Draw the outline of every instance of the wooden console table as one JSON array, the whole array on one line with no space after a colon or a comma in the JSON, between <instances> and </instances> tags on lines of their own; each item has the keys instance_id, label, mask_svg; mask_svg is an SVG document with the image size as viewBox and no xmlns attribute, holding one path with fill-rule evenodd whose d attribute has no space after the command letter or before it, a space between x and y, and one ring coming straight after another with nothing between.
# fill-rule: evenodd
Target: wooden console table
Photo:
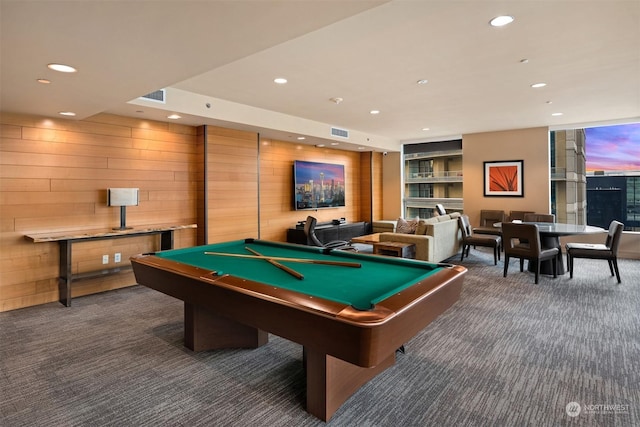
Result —
<instances>
[{"instance_id":1,"label":"wooden console table","mask_svg":"<svg viewBox=\"0 0 640 427\"><path fill-rule=\"evenodd\" d=\"M59 301L67 307L71 306L71 285L74 280L90 278L117 273L123 270L132 268L130 264L113 268L102 269L98 271L72 274L72 245L76 242L123 238L147 235L160 234L160 250L172 249L174 244L174 230L197 228L196 223L188 225L165 225L151 226L144 228L135 228L123 230L86 230L73 232L33 234L23 236L28 240L34 243L58 242L60 251L58 284L59 288Z\"/></svg>"}]
</instances>

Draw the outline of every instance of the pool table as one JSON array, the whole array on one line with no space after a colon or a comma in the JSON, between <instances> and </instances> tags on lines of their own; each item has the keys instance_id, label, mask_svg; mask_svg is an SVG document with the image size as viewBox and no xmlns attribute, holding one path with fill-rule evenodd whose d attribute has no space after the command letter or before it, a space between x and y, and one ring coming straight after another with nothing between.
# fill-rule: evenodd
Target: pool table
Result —
<instances>
[{"instance_id":1,"label":"pool table","mask_svg":"<svg viewBox=\"0 0 640 427\"><path fill-rule=\"evenodd\" d=\"M185 345L195 351L223 348L253 348L266 344L271 333L301 344L307 382L307 411L325 421L360 387L379 373L395 363L395 351L456 302L459 298L466 269L460 266L431 264L419 261L253 239L248 239L133 256L130 260L138 283L184 301L184 323ZM275 266L255 253L275 260L299 273L303 278L297 277ZM319 264L327 261L345 263L350 266Z\"/></svg>"}]
</instances>

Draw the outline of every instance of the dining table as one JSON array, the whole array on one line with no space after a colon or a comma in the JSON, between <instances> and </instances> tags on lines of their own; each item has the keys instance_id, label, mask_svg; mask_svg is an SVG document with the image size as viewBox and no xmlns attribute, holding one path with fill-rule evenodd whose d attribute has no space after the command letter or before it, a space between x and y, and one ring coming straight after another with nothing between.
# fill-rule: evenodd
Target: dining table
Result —
<instances>
[{"instance_id":1,"label":"dining table","mask_svg":"<svg viewBox=\"0 0 640 427\"><path fill-rule=\"evenodd\" d=\"M604 233L608 231L601 227L595 226L553 222L530 222L520 221L524 224L535 224L538 228L542 248L558 248L559 250L557 257L556 272L559 276L566 273L562 253L562 248L560 242L560 236L592 234ZM553 264L551 260L541 261L540 274L553 275ZM530 262L528 267L529 271L535 271L535 266ZM495 227L501 228L502 223L495 223Z\"/></svg>"}]
</instances>

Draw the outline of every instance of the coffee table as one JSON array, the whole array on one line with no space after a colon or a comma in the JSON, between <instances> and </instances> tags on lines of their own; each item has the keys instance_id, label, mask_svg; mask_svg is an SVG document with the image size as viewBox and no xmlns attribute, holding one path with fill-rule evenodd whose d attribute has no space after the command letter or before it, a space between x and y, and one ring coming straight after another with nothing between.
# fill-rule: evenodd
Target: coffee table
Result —
<instances>
[{"instance_id":1,"label":"coffee table","mask_svg":"<svg viewBox=\"0 0 640 427\"><path fill-rule=\"evenodd\" d=\"M380 233L374 233L372 234L364 235L352 238L351 243L371 244L378 243L380 238Z\"/></svg>"},{"instance_id":2,"label":"coffee table","mask_svg":"<svg viewBox=\"0 0 640 427\"><path fill-rule=\"evenodd\" d=\"M415 258L415 244L410 243L398 242L387 241L385 242L381 242L373 243L373 253L380 255L386 255L399 257L406 258Z\"/></svg>"}]
</instances>

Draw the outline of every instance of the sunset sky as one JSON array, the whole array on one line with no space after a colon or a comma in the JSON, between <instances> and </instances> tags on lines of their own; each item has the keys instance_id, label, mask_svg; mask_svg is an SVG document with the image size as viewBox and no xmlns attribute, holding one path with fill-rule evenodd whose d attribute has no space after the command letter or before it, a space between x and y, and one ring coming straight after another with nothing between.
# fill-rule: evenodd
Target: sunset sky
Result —
<instances>
[{"instance_id":1,"label":"sunset sky","mask_svg":"<svg viewBox=\"0 0 640 427\"><path fill-rule=\"evenodd\" d=\"M627 170L640 171L640 123L602 127L585 128L586 138L586 165L587 171L608 171Z\"/></svg>"}]
</instances>

